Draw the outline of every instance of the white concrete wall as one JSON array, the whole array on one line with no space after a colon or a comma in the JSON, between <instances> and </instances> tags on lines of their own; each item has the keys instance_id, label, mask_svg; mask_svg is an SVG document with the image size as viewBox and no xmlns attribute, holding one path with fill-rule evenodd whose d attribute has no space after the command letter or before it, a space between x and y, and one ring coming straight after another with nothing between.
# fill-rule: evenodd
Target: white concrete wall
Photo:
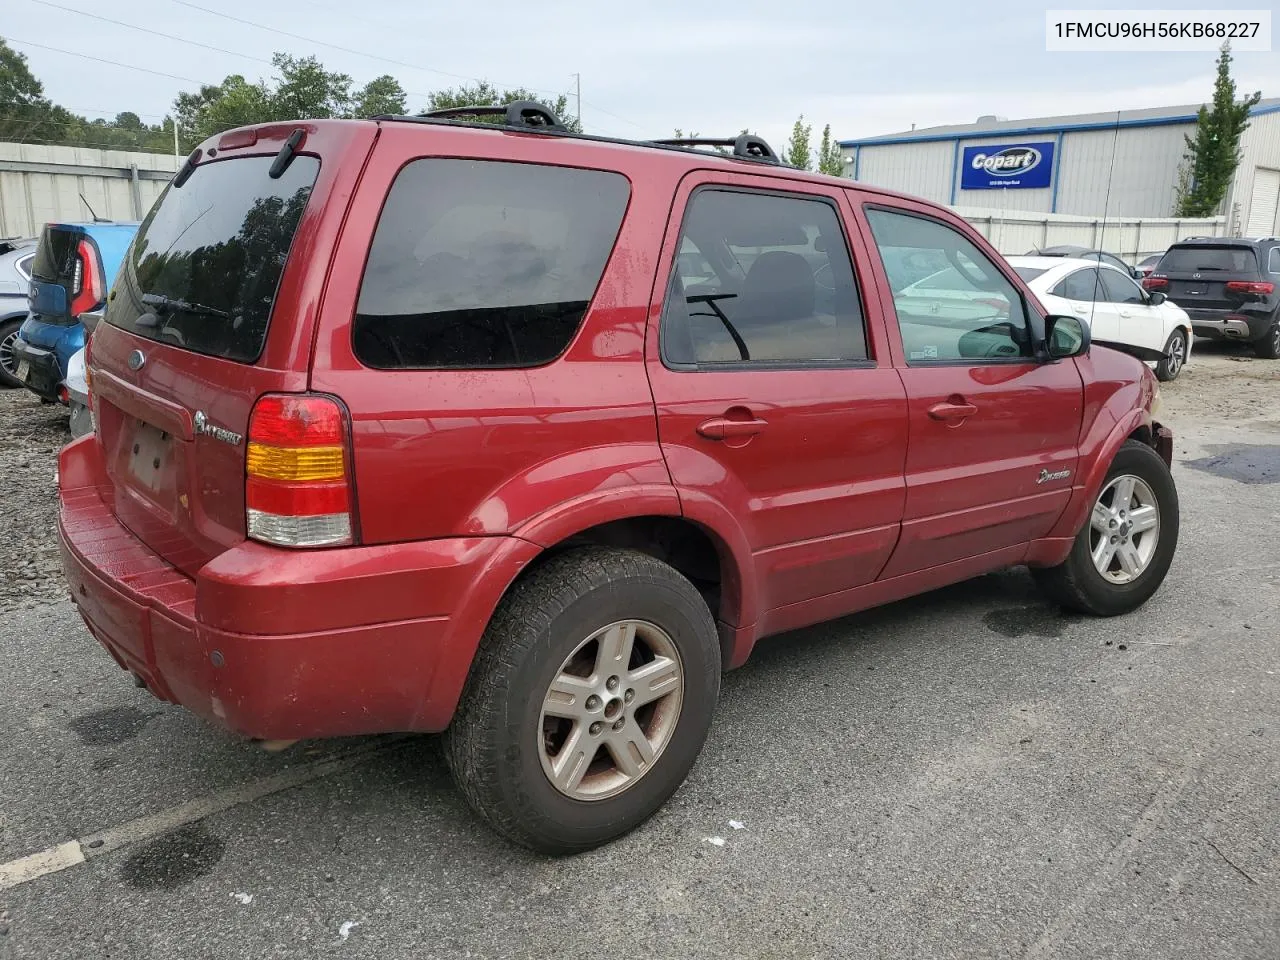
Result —
<instances>
[{"instance_id":1,"label":"white concrete wall","mask_svg":"<svg viewBox=\"0 0 1280 960\"><path fill-rule=\"evenodd\" d=\"M179 159L170 155L31 144L0 142L0 237L37 237L45 223L58 220L81 221L92 219L81 194L99 217L116 220L140 220L159 196L179 164ZM137 168L136 188L131 168Z\"/></svg>"},{"instance_id":2,"label":"white concrete wall","mask_svg":"<svg viewBox=\"0 0 1280 960\"><path fill-rule=\"evenodd\" d=\"M1162 253L1175 241L1189 237L1226 235L1225 218L1193 219L1158 218L1097 218L1058 214L1014 212L956 206L955 210L989 240L1003 254L1009 256L1026 254L1036 248L1065 244L1104 249L1134 264L1148 256Z\"/></svg>"}]
</instances>

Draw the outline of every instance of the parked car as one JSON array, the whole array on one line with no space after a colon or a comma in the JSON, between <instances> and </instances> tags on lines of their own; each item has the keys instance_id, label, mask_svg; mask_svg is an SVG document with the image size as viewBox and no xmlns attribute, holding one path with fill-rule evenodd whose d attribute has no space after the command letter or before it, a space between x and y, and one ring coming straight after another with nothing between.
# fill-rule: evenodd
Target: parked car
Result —
<instances>
[{"instance_id":1,"label":"parked car","mask_svg":"<svg viewBox=\"0 0 1280 960\"><path fill-rule=\"evenodd\" d=\"M36 239L11 238L0 240L0 387L10 388L22 386L22 382L16 378L16 361L12 347L18 335L18 329L28 313L28 303L27 296L30 277L30 265L35 253Z\"/></svg>"},{"instance_id":2,"label":"parked car","mask_svg":"<svg viewBox=\"0 0 1280 960\"><path fill-rule=\"evenodd\" d=\"M1135 266L1139 280L1151 274L1161 258L1164 254L1154 254L1143 259Z\"/></svg>"},{"instance_id":3,"label":"parked car","mask_svg":"<svg viewBox=\"0 0 1280 960\"><path fill-rule=\"evenodd\" d=\"M1075 245L1057 245L1041 249L1037 249L1029 252L1026 256L1045 257L1066 257L1090 260L1100 263L1109 264L1129 276L1140 279L1140 275L1136 269L1116 255L1106 251Z\"/></svg>"},{"instance_id":4,"label":"parked car","mask_svg":"<svg viewBox=\"0 0 1280 960\"><path fill-rule=\"evenodd\" d=\"M1108 617L1137 609L1163 582L1176 548L1180 514L1155 375L1132 356L1091 344L1088 325L1075 315L1047 315L1004 259L959 216L937 204L784 166L757 136L723 140L726 157L691 146L571 135L542 105L514 103L493 126L449 112L416 118L280 123L219 133L194 150L146 218L87 351L97 430L61 451L59 536L71 596L95 638L151 691L241 735L270 740L447 729L447 759L468 803L502 835L544 852L582 851L629 831L659 808L685 778L708 735L723 669L742 665L759 639L1022 563L1065 608ZM965 320L941 316L923 298L895 299L885 259L926 268L940 257L1007 306ZM817 265L787 248L798 228L824 256ZM744 276L731 249L760 248ZM829 313L816 297L823 284L834 292Z\"/></svg>"},{"instance_id":5,"label":"parked car","mask_svg":"<svg viewBox=\"0 0 1280 960\"><path fill-rule=\"evenodd\" d=\"M1280 359L1280 295L1276 288L1280 281L1280 238L1197 238L1185 240L1172 245L1143 285L1148 291L1164 293L1188 312L1196 335L1214 340L1231 340L1250 343L1257 356L1267 359Z\"/></svg>"},{"instance_id":6,"label":"parked car","mask_svg":"<svg viewBox=\"0 0 1280 960\"><path fill-rule=\"evenodd\" d=\"M1009 262L1050 313L1069 313L1088 320L1094 340L1129 345L1154 352L1160 359L1150 361L1160 381L1170 381L1176 378L1190 357L1193 338L1191 321L1187 313L1159 292L1144 291L1132 278L1106 264L1093 265L1086 261L1028 257L1012 257Z\"/></svg>"},{"instance_id":7,"label":"parked car","mask_svg":"<svg viewBox=\"0 0 1280 960\"><path fill-rule=\"evenodd\" d=\"M50 223L45 226L30 267L29 311L13 343L16 378L45 401L67 404L69 399L65 382L70 358L85 345L85 331L79 320L80 313L103 307L112 280L137 229L138 223L95 222L89 223Z\"/></svg>"},{"instance_id":8,"label":"parked car","mask_svg":"<svg viewBox=\"0 0 1280 960\"><path fill-rule=\"evenodd\" d=\"M83 348L70 357L65 382L68 398L67 402L70 409L69 425L72 437L77 439L93 431L93 419L89 397L88 382L85 371L85 349Z\"/></svg>"}]
</instances>

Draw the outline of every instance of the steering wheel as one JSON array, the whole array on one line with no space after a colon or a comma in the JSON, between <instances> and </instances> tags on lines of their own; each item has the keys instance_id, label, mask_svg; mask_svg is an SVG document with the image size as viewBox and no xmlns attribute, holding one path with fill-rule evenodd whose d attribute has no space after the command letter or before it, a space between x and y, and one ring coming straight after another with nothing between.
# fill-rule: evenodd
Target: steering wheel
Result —
<instances>
[{"instance_id":1,"label":"steering wheel","mask_svg":"<svg viewBox=\"0 0 1280 960\"><path fill-rule=\"evenodd\" d=\"M814 273L814 280L816 285L823 288L826 291L834 293L835 289L830 262L819 267ZM824 280L823 276L824 272L826 276Z\"/></svg>"}]
</instances>

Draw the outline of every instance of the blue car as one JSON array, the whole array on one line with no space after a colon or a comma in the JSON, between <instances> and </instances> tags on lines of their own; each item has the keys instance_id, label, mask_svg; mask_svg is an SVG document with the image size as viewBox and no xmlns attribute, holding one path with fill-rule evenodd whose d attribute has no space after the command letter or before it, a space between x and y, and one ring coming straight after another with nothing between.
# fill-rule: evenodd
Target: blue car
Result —
<instances>
[{"instance_id":1,"label":"blue car","mask_svg":"<svg viewBox=\"0 0 1280 960\"><path fill-rule=\"evenodd\" d=\"M70 359L85 346L86 332L79 320L81 313L101 308L139 224L135 222L94 222L90 223L47 223L30 264L29 313L12 345L16 378L44 400L67 404L69 399L66 380Z\"/></svg>"}]
</instances>

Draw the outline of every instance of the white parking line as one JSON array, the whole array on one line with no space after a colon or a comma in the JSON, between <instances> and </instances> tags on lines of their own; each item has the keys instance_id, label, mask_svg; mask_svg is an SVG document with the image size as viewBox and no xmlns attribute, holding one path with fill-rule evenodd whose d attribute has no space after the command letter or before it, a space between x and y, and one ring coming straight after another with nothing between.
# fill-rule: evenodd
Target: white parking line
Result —
<instances>
[{"instance_id":1,"label":"white parking line","mask_svg":"<svg viewBox=\"0 0 1280 960\"><path fill-rule=\"evenodd\" d=\"M406 738L399 735L329 758L298 766L259 780L214 792L179 805L0 864L0 890L5 890L83 863L88 859L116 850L124 846L156 837L180 827L234 807L260 799L351 768Z\"/></svg>"}]
</instances>

